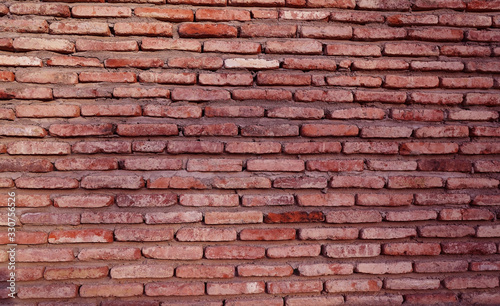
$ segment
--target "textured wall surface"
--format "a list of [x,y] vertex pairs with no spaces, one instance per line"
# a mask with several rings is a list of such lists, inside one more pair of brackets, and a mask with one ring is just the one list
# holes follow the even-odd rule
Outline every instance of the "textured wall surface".
[[[1,304],[52,305],[299,305],[500,304],[499,276],[500,266],[500,158],[500,0],[68,0],[22,1],[2,0],[0,4],[0,217]],[[8,192],[14,191],[17,207],[16,300],[7,299],[7,214]]]

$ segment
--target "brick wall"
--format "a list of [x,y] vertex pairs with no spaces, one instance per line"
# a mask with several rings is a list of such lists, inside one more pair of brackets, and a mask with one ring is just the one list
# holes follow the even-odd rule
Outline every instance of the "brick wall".
[[17,209],[17,303],[29,305],[298,305],[499,304],[500,155],[500,0],[166,0],[72,0],[19,1],[2,0],[0,4],[0,136],[1,274],[0,305],[14,302],[7,298],[7,193],[15,190]]

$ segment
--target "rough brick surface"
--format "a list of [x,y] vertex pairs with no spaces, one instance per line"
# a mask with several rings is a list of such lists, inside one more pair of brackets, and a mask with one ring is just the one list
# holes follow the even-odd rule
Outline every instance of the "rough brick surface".
[[[0,258],[0,279],[8,281],[8,224],[16,224],[18,304],[106,306],[221,305],[479,305],[498,304],[500,216],[500,64],[500,0],[47,0],[35,1],[7,0],[0,2]],[[5,285],[0,290],[0,304],[14,304]],[[15,191],[16,216],[9,219],[8,211]]]

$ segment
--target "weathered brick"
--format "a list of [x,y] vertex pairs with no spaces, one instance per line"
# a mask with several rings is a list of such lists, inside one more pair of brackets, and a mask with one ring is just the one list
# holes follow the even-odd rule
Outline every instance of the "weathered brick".
[[21,299],[40,299],[53,298],[57,299],[72,298],[76,298],[78,294],[78,286],[74,284],[53,284],[49,285],[27,286],[20,286],[17,292],[17,297]]
[[433,220],[437,219],[437,212],[430,210],[413,210],[409,211],[397,211],[387,212],[384,218],[388,221],[403,222],[414,221],[429,220]]
[[114,202],[114,196],[98,195],[70,195],[68,196],[62,196],[54,198],[54,207],[74,207],[89,208],[106,207],[112,205]]
[[271,195],[267,196],[251,195],[244,195],[242,198],[242,205],[247,207],[260,206],[280,206],[293,205],[295,202],[294,195]]
[[[90,40],[76,39],[76,50],[80,52],[89,51],[114,51],[119,52],[138,51],[138,45],[137,41],[131,40],[127,41],[121,40],[114,41],[94,40]],[[88,71],[89,76],[97,73],[89,72]],[[104,73],[105,75],[110,74],[116,74],[116,73]],[[131,73],[125,73],[128,74],[133,74]],[[122,73],[117,73],[118,75]]]
[[[356,204],[363,206],[404,206],[411,205],[413,198],[413,194],[404,194],[392,195],[388,194],[384,195],[380,194],[358,194]],[[389,182],[390,184],[390,179]]]
[[105,123],[101,124],[52,124],[49,128],[49,132],[52,136],[67,137],[90,136],[97,136],[108,135],[112,134],[114,129],[113,124]]
[[267,292],[274,294],[282,294],[287,293],[291,294],[298,293],[315,293],[321,292],[323,288],[323,284],[321,281],[313,280],[308,281],[304,280],[302,281],[291,281],[271,282],[267,282]]
[[177,50],[197,52],[201,52],[201,43],[197,41],[190,40],[184,39],[169,39],[147,38],[143,38],[141,45],[141,50],[148,51],[171,50]]
[[438,28],[432,28],[430,29],[412,29],[408,30],[408,37],[413,40],[434,41],[445,41],[458,42],[463,40],[464,36],[464,32],[460,29]]
[[147,213],[145,216],[145,224],[169,224],[188,223],[192,223],[201,222],[203,218],[203,214],[200,212],[191,211],[189,212],[180,212],[158,213]]
[[63,35],[83,35],[106,36],[110,36],[111,34],[108,23],[96,22],[73,22],[71,21],[67,22],[63,21],[61,22],[54,22],[50,24],[49,30],[50,34]]
[[444,261],[422,262],[415,262],[415,272],[420,273],[436,273],[459,272],[466,272],[469,265],[467,261]]
[[141,250],[138,248],[84,248],[86,249],[81,249],[78,255],[78,259],[82,261],[105,260],[138,260],[141,256]]
[[430,294],[409,294],[405,295],[405,299],[411,304],[415,304],[444,303],[455,303],[458,301],[458,297],[453,293],[432,293]]
[[224,279],[233,278],[235,274],[235,268],[232,266],[224,265],[215,266],[217,265],[184,265],[176,268],[176,277],[181,278],[222,278]]
[[266,241],[271,240],[271,241],[280,240],[293,240],[296,236],[295,229],[282,228],[284,229],[243,229],[239,234],[239,239],[242,240],[249,241],[247,240],[254,241],[262,241],[262,240]]
[[273,181],[273,187],[276,188],[299,189],[322,189],[327,187],[327,179],[323,177],[309,177],[304,176],[300,177],[286,177],[278,178]]
[[148,158],[130,158],[132,159],[127,159],[120,161],[120,168],[128,170],[178,170],[182,169],[182,160],[174,159],[170,158],[166,159]]
[[102,266],[98,267],[47,267],[44,271],[43,275],[46,280],[55,280],[78,279],[91,279],[102,278],[107,276],[109,270],[107,266]]
[[208,259],[228,259],[226,260],[235,259],[257,259],[265,257],[265,248],[261,247],[245,246],[210,246],[205,248],[205,257]]
[[139,242],[146,241],[168,241],[174,238],[174,229],[153,229],[131,228],[121,228],[114,230],[115,240],[120,241],[135,241]]
[[111,278],[116,279],[123,279],[146,278],[168,278],[173,276],[174,272],[174,268],[169,265],[129,265],[127,266],[116,266],[111,269],[110,274]]
[[385,281],[384,288],[394,290],[423,290],[438,289],[440,286],[440,279],[427,279],[405,278],[401,278],[399,279],[386,279]]
[[350,56],[361,57],[368,56],[379,57],[382,55],[380,46],[372,45],[350,44],[331,44],[326,46],[326,54],[334,56]]
[[73,144],[71,149],[73,153],[93,154],[102,153],[131,153],[131,147],[130,143],[121,141],[101,141],[103,142],[95,141],[90,141],[86,142],[81,142]]
[[47,66],[60,66],[81,67],[103,67],[100,60],[97,58],[92,58],[73,56],[54,56],[47,60]]
[[205,290],[204,282],[168,282],[162,283],[156,282],[158,283],[149,283],[145,285],[145,294],[148,296],[190,296],[203,295]]
[[17,188],[28,189],[73,189],[78,188],[79,184],[78,180],[73,178],[55,177],[21,177],[15,180],[15,184]]
[[234,136],[238,134],[238,127],[233,123],[223,123],[221,124],[197,125],[190,125],[183,127],[184,136]]
[[384,48],[384,54],[392,56],[439,56],[439,50],[438,46],[429,44],[417,43],[404,43],[406,44],[398,43],[387,43]]
[[467,255],[465,254],[473,255],[478,254],[476,255],[481,255],[494,254],[496,251],[496,246],[494,243],[482,242],[447,242],[442,244],[442,250],[444,254],[458,254]]
[[403,143],[400,148],[400,155],[418,155],[439,154],[446,154],[457,153],[459,148],[458,144],[454,143],[447,143],[425,142],[414,142],[410,143]]
[[143,294],[144,288],[143,283],[125,283],[121,284],[99,284],[97,285],[85,284],[80,287],[80,297],[124,297],[139,296]]
[[164,21],[178,22],[189,21],[193,21],[194,17],[194,14],[192,10],[188,9],[164,8],[148,7],[138,7],[134,9],[134,14],[139,17],[153,18]]
[[143,255],[148,258],[162,259],[175,260],[197,260],[203,258],[203,248],[199,246],[159,246],[157,247],[144,247],[142,250]]
[[48,237],[48,242],[53,244],[66,243],[87,243],[91,242],[98,243],[108,243],[113,241],[113,232],[109,230],[93,229],[81,229],[79,230],[59,230],[51,231]]
[[64,4],[54,4],[22,3],[13,3],[9,8],[10,14],[23,15],[40,15],[45,16],[66,17],[70,17],[70,10],[68,6]]
[[139,136],[167,136],[178,135],[179,131],[177,125],[173,124],[118,124],[116,131],[118,135],[130,137]]
[[333,258],[352,258],[373,257],[380,256],[381,248],[379,244],[353,244],[351,245],[325,245],[323,250],[323,254],[328,257]]
[[252,294],[265,293],[265,282],[232,282],[230,283],[207,283],[207,295],[233,295]]
[[402,255],[413,256],[418,256],[425,255],[423,256],[439,255],[441,252],[441,247],[439,243],[425,243],[412,242],[408,243],[394,243],[384,244],[382,250],[383,250],[383,254],[388,255],[398,256]]

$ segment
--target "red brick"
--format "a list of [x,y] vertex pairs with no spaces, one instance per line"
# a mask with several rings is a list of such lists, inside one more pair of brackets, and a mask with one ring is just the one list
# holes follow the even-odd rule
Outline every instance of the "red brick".
[[93,248],[91,249],[81,249],[78,255],[78,259],[81,261],[106,260],[106,261],[113,260],[137,260],[141,257],[141,253],[140,249],[136,248]]
[[177,231],[176,235],[177,241],[189,241],[187,242],[200,241],[235,241],[237,234],[234,229],[229,229],[207,228],[182,228]]
[[142,112],[141,107],[138,105],[128,104],[130,105],[81,105],[81,112],[82,116],[140,116]]
[[295,37],[297,30],[297,25],[285,25],[263,24],[246,24],[241,26],[240,31],[240,37],[271,37],[275,38],[280,37]]
[[227,299],[223,302],[228,306],[250,306],[262,303],[262,304],[270,306],[282,306],[283,304],[283,299],[281,297],[277,298],[255,299],[243,299],[233,300]]
[[224,144],[219,142],[199,141],[189,141],[191,142],[183,141],[170,141],[167,146],[167,150],[170,154],[193,153],[209,153],[213,154],[222,153],[224,148]]
[[131,223],[129,224],[138,223],[142,223],[143,219],[142,214],[138,213],[126,212],[84,212],[81,216],[81,223],[98,224],[124,223]]
[[396,120],[411,121],[427,121],[438,122],[444,120],[444,112],[440,110],[416,109],[391,109],[391,117]]
[[62,72],[54,72],[50,71],[34,72],[21,71],[16,73],[16,81],[22,83],[53,84],[74,84],[78,83],[78,76],[76,73],[66,72],[68,73]]
[[203,48],[204,52],[217,52],[226,53],[247,54],[257,54],[261,52],[261,46],[259,43],[243,41],[223,41],[209,40],[204,43]]
[[196,75],[192,73],[161,73],[141,72],[138,79],[140,82],[166,84],[196,84]]
[[458,42],[463,40],[464,34],[463,30],[459,29],[437,28],[430,28],[428,29],[412,29],[408,30],[408,38],[415,40],[432,41],[445,41]]
[[198,125],[188,125],[183,128],[184,136],[234,136],[238,134],[238,127],[233,123],[224,123],[222,124]]
[[470,195],[464,194],[442,194],[435,193],[431,194],[415,194],[415,204],[418,205],[464,205],[469,204],[470,200]]
[[57,160],[55,164],[56,169],[65,171],[70,170],[113,170],[118,169],[118,163],[116,159],[101,158],[95,159],[91,159],[73,158],[71,159]]
[[461,137],[469,137],[469,128],[466,126],[448,125],[443,127],[432,126],[424,127],[416,129],[414,135],[417,138],[438,138]]
[[323,26],[319,27],[313,26],[302,26],[300,32],[301,37],[309,38],[328,39],[350,39],[352,36],[352,28],[345,26]]
[[345,245],[328,245],[324,246],[324,250],[323,252],[325,256],[332,258],[354,258],[371,257],[375,257],[380,255],[380,244],[357,244],[349,245],[343,244]]
[[494,243],[482,242],[447,242],[442,244],[442,249],[444,254],[479,255],[495,254],[496,250],[496,246]]
[[[7,153],[11,155],[65,155],[70,153],[69,144],[61,142],[33,142],[22,141],[18,142],[10,143],[7,148]],[[24,136],[23,134],[18,136]]]
[[[228,0],[228,4],[232,6],[258,6],[256,7],[265,6],[263,7],[272,6],[270,7],[279,6],[284,6],[286,1],[282,0]],[[222,3],[225,4],[225,1]]]
[[167,265],[130,265],[128,266],[116,266],[111,269],[110,274],[111,278],[116,279],[121,279],[144,278],[165,278],[172,277],[174,273],[174,267]]
[[72,145],[72,149],[73,153],[93,154],[100,153],[131,153],[131,147],[130,143],[119,141],[101,141],[103,142],[95,141],[90,141],[88,142],[82,142],[76,143]]
[[475,142],[473,143],[466,143],[461,145],[460,152],[463,154],[498,154],[499,151],[500,153],[500,146],[496,143],[485,143]]
[[[73,56],[54,56],[47,60],[47,66],[61,66],[82,67],[103,67],[103,66],[98,58],[92,58]],[[41,62],[40,65],[41,67]]]
[[284,258],[307,257],[315,257],[320,255],[321,249],[321,245],[297,245],[293,246],[272,247],[267,249],[267,257],[272,258]]
[[288,276],[292,275],[293,271],[292,267],[288,265],[275,265],[271,266],[257,265],[239,265],[237,268],[238,276],[246,277],[259,276]]
[[273,86],[277,85],[288,86],[303,86],[311,84],[311,75],[301,74],[275,73],[267,73],[259,72],[257,75],[257,85],[264,85]]
[[487,47],[481,46],[474,46],[449,45],[445,46],[442,46],[440,49],[441,54],[446,56],[453,57],[488,57],[491,53],[491,49]]
[[131,9],[126,7],[104,6],[73,6],[71,12],[73,17],[81,18],[98,17],[131,17]]
[[49,267],[45,268],[43,275],[46,280],[55,280],[78,279],[91,279],[102,278],[107,276],[109,270],[107,266],[101,266],[99,267],[64,267],[60,268],[56,267]]
[[194,69],[198,68],[200,69],[215,70],[221,68],[223,64],[223,59],[216,57],[178,57],[174,58],[170,58],[168,61],[168,66],[175,68],[187,68]]
[[354,279],[350,280],[330,280],[325,282],[325,287],[326,291],[330,293],[345,292],[367,292],[380,291],[382,287],[382,281],[378,279]]
[[323,11],[310,11],[290,10],[283,10],[279,12],[279,19],[284,20],[291,20],[320,21],[325,21],[329,18],[330,14],[329,12]]
[[384,85],[385,87],[394,88],[431,88],[438,87],[439,83],[439,78],[434,76],[411,76],[409,77],[405,76],[387,75]]
[[153,18],[164,21],[180,22],[187,21],[193,21],[194,17],[193,11],[189,9],[166,8],[146,7],[138,7],[134,9],[134,14],[139,17]]
[[118,124],[116,131],[118,135],[130,137],[137,136],[167,136],[178,135],[179,132],[176,124]]
[[496,225],[482,225],[477,228],[477,237],[500,237],[500,226]]
[[300,119],[321,119],[324,115],[324,111],[321,109],[313,108],[291,107],[278,107],[274,108],[268,109],[266,115],[271,118],[279,118]]
[[234,20],[239,21],[247,21],[251,20],[250,11],[245,10],[225,9],[196,9],[196,21],[230,21]]
[[300,177],[284,177],[275,179],[273,183],[273,188],[299,189],[322,189],[327,187],[327,179],[323,177],[307,177],[304,176]]
[[202,115],[202,109],[197,106],[171,106],[153,105],[151,104],[144,107],[144,115],[147,116],[160,117],[183,118],[200,118]]
[[318,280],[310,280],[308,281],[305,280],[301,281],[285,281],[277,282],[273,281],[267,282],[267,292],[271,294],[286,294],[286,293],[290,294],[299,293],[318,293],[322,291],[323,287],[323,283]]
[[450,238],[470,236],[474,236],[476,232],[474,228],[470,226],[462,225],[431,225],[418,228],[419,232],[419,236],[424,237],[437,237]]
[[89,136],[97,136],[108,135],[112,134],[113,130],[113,125],[104,123],[102,124],[73,124],[55,124],[51,125],[49,129],[49,133],[53,136],[66,137]]
[[112,95],[112,90],[107,88],[76,88],[66,87],[64,88],[54,88],[53,90],[54,98],[96,98],[105,97],[110,98]]
[[380,60],[355,60],[353,63],[353,69],[358,70],[404,70],[409,68],[409,64],[405,61],[401,60],[394,60],[382,59]]
[[106,207],[112,205],[114,202],[114,196],[98,195],[70,195],[68,196],[62,196],[54,198],[54,207],[70,207],[89,208]]
[[414,61],[412,62],[411,63],[411,69],[413,70],[424,71],[463,71],[464,69],[464,64],[460,62],[452,62],[434,61],[430,62],[418,61]]
[[377,57],[381,56],[381,47],[373,45],[351,44],[333,44],[331,45],[326,45],[326,54],[333,56],[354,56],[359,57],[370,56]]
[[16,231],[15,241],[10,240],[10,236],[7,232],[0,234],[0,243],[5,245],[14,242],[14,243],[23,245],[24,244],[34,245],[39,244],[43,244],[47,243],[47,233],[43,232],[23,231]]
[[499,271],[500,269],[500,262],[496,261],[484,261],[482,262],[471,262],[470,267],[471,270],[474,271]]
[[253,9],[251,10],[252,14],[252,18],[255,19],[278,19],[278,12],[275,10],[257,9]]
[[450,120],[471,121],[490,121],[498,119],[499,115],[498,112],[490,111],[476,111],[460,110],[458,111],[451,111],[448,116],[449,121]]
[[449,277],[444,280],[444,286],[448,289],[460,289],[477,288],[481,289],[482,288],[493,288],[499,286],[499,281],[498,277],[494,276],[477,276],[473,277]]
[[412,135],[413,129],[406,127],[400,126],[396,127],[378,126],[370,126],[362,128],[361,135],[359,135],[363,138],[408,138]]
[[110,36],[111,34],[108,23],[96,22],[66,22],[54,22],[50,24],[49,30],[50,34],[63,35],[83,35],[106,36]]
[[384,54],[392,56],[439,56],[439,50],[438,46],[420,43],[404,43],[406,44],[398,43],[387,43],[384,48]]
[[340,86],[363,87],[380,87],[382,83],[382,79],[377,77],[361,76],[353,76],[355,77],[347,76],[340,76],[338,77],[327,77],[326,80],[328,85],[336,86]]
[[339,153],[341,150],[341,144],[338,142],[304,142],[300,143],[284,143],[284,152],[288,154],[311,154],[315,153],[319,154],[324,153]]
[[438,9],[442,8],[459,9],[465,9],[466,7],[466,2],[465,4],[463,0],[417,0],[414,5],[415,8],[420,9]]
[[[162,67],[164,63],[163,59],[155,58],[134,58],[136,59],[130,58],[112,58],[104,60],[105,67],[115,68],[124,67],[147,68],[158,67]],[[115,27],[116,29],[116,24]]]
[[29,172],[42,173],[49,172],[53,171],[53,165],[48,160],[40,159],[0,159],[0,172]]
[[29,33],[48,33],[48,25],[47,21],[43,20],[29,19],[5,19],[0,21],[0,30],[3,32],[8,32]]
[[415,262],[415,272],[420,273],[436,273],[459,272],[466,272],[469,265],[467,261],[435,261],[431,262]]
[[499,128],[491,127],[473,127],[471,131],[472,135],[476,136],[489,137],[497,137],[499,134],[500,136],[500,130]]
[[144,247],[142,250],[143,255],[147,258],[161,259],[174,260],[197,260],[203,258],[203,248],[200,246],[154,246],[152,247]]
[[85,284],[80,287],[80,297],[124,297],[139,296],[143,294],[144,289],[143,284],[127,283],[121,284],[99,284],[93,285],[89,284]]
[[413,271],[412,264],[411,262],[407,262],[401,261],[402,262],[380,263],[358,263],[356,267],[356,272],[360,273],[371,274],[398,274],[409,273]]
[[223,24],[201,23],[184,23],[179,26],[178,31],[180,37],[197,38],[213,37],[222,38],[227,38],[236,37],[238,32],[236,27]]
[[16,251],[16,261],[21,262],[62,262],[73,261],[75,257],[72,249],[21,249]]
[[176,88],[172,92],[171,96],[174,101],[182,100],[186,100],[195,102],[202,101],[225,100],[230,100],[230,93],[225,90],[214,90],[194,89]]
[[76,298],[78,294],[78,286],[74,284],[53,284],[49,285],[27,286],[19,286],[17,293],[17,297],[20,299],[41,299],[54,298],[58,299],[71,298]]
[[18,51],[30,51],[34,50],[47,51],[52,51],[62,53],[73,53],[75,50],[75,45],[68,40],[60,39],[50,39],[36,38],[20,37],[14,39],[13,48]]
[[335,275],[348,275],[353,273],[353,265],[349,264],[301,264],[298,268],[299,274],[302,276],[314,276]]
[[270,213],[265,216],[264,223],[291,223],[312,222],[320,222],[324,221],[324,217],[323,213],[317,211],[309,213],[296,211],[297,212],[277,213]]
[[499,205],[496,203],[500,203],[500,197],[495,195],[479,195],[475,197],[472,203],[474,205],[478,205],[482,206],[489,205]]
[[488,210],[482,209],[476,209],[472,208],[470,209],[444,209],[440,211],[439,218],[441,220],[491,220],[494,218],[494,214]]
[[416,170],[417,168],[417,162],[415,161],[391,161],[373,160],[369,160],[365,163],[367,163],[367,167],[369,170],[388,171],[409,171]]
[[136,74],[129,72],[81,72],[79,76],[80,82],[102,82],[123,83],[136,83]]
[[395,103],[404,103],[406,100],[406,93],[398,92],[382,92],[362,91],[355,91],[355,100],[362,102],[370,102],[374,101],[378,102]]
[[95,229],[81,229],[79,230],[59,230],[51,231],[48,237],[48,242],[53,244],[64,243],[91,243],[89,242],[98,243],[108,243],[113,241],[113,232],[109,230]]
[[45,16],[66,17],[70,17],[70,11],[68,6],[63,4],[48,4],[26,3],[14,3],[9,8],[11,14],[22,15],[40,15]]
[[246,241],[267,241],[288,240],[293,240],[296,236],[295,229],[291,229],[285,228],[281,229],[277,228],[271,229],[243,229],[239,234],[239,239]]
[[42,61],[40,58],[36,57],[23,56],[19,56],[1,55],[0,58],[0,66],[27,67],[41,67],[42,65]]
[[161,158],[163,159],[155,158],[131,158],[120,161],[120,168],[128,170],[149,170],[147,171],[156,170],[179,170],[183,168],[182,164],[182,160],[169,158],[167,159]]
[[382,217],[379,212],[375,211],[361,210],[356,211],[352,210],[339,210],[330,212],[326,216],[326,223],[362,223],[369,222],[367,223],[376,222],[382,222]]
[[367,206],[402,206],[411,205],[413,199],[413,195],[409,194],[410,195],[399,194],[401,195],[390,195],[368,194],[358,194],[356,205]]
[[242,154],[246,153],[259,154],[278,153],[281,152],[281,144],[274,142],[229,142],[231,143],[226,143],[225,147],[225,151],[229,153],[235,153]]
[[282,41],[268,41],[266,44],[266,53],[277,54],[322,54],[322,45],[320,42],[311,40],[309,41],[289,40],[291,41],[280,42]]
[[301,195],[297,195],[298,206],[329,206],[327,207],[336,206],[350,206],[354,205],[354,196],[347,194],[305,194]]
[[[16,281],[29,281],[38,280],[43,278],[43,275],[44,267],[29,267],[23,268],[20,267],[16,268],[16,276],[15,274]],[[2,268],[0,273],[1,275],[1,281],[5,281],[6,282],[9,280],[10,276],[10,272],[7,267],[3,268]]]
[[408,33],[405,29],[395,28],[384,28],[374,27],[372,28],[355,28],[353,34],[353,38],[357,40],[375,41],[376,40],[393,40],[404,39]]
[[165,189],[169,188],[176,189],[208,189],[207,185],[200,180],[196,178],[192,177],[179,177],[173,176],[175,177],[162,177],[154,179],[149,179],[147,185],[149,189]]
[[14,49],[13,46],[13,39],[11,38],[1,38],[0,41],[0,50],[12,51]]
[[[132,40],[126,41],[122,40],[118,41],[89,40],[84,40],[78,39],[76,41],[76,50],[80,52],[87,51],[115,51],[117,52],[138,51],[138,45],[136,41]],[[97,74],[94,72],[86,72],[89,74]],[[102,73],[105,74],[116,74],[110,72],[108,73]],[[122,73],[115,73],[118,74],[124,74]],[[124,73],[127,74],[133,74],[131,73]]]
[[384,16],[381,14],[373,12],[346,11],[333,11],[330,18],[332,22],[333,21],[346,22],[363,24],[370,23],[384,23]]
[[25,224],[40,225],[80,225],[80,214],[64,214],[42,213],[24,213],[20,218],[21,223]]
[[271,171],[273,172],[282,171],[301,172],[305,170],[304,161],[299,160],[285,159],[268,159],[264,160],[260,159],[254,159],[252,160],[248,160],[246,164],[247,171]]
[[[408,303],[413,304],[427,304],[431,303],[435,304],[444,303],[455,303],[459,302],[457,296],[453,293],[433,293],[431,294],[409,294],[405,295],[405,298]],[[462,2],[461,0],[459,1]]]
[[245,126],[241,128],[241,136],[260,137],[273,137],[294,136],[298,136],[299,132],[299,127],[290,125],[282,124],[284,125],[265,126],[253,125]]
[[198,41],[189,40],[185,39],[169,39],[147,38],[143,38],[141,45],[141,50],[146,51],[172,50],[176,50],[197,52],[201,52],[201,43]]
[[438,177],[434,177],[412,176],[414,177],[406,176],[396,176],[392,177],[389,177],[388,184],[388,188],[393,189],[416,188],[436,188],[443,187],[443,180]]
[[38,178],[34,177],[22,177],[15,180],[16,187],[26,189],[73,189],[78,188],[79,183],[76,179],[72,178],[50,177],[42,177]]
[[449,178],[447,181],[447,189],[459,189],[480,188],[497,188],[499,184],[499,181],[495,179],[483,178]]
[[257,206],[282,206],[291,205],[295,204],[295,200],[293,195],[271,195],[267,196],[249,195],[244,195],[242,198],[242,206],[252,207]]
[[205,257],[208,259],[227,259],[225,260],[234,259],[257,259],[265,257],[265,248],[261,247],[241,246],[210,246],[205,248]]
[[487,161],[481,160],[483,161],[476,161],[474,164],[474,170],[477,172],[500,172],[500,162],[496,161]]
[[384,288],[392,290],[425,290],[438,289],[440,286],[440,279],[426,279],[404,278],[398,279],[386,279],[385,281]]
[[468,40],[482,42],[493,42],[497,41],[500,37],[500,31],[493,31],[495,30],[489,31],[481,31],[479,30],[477,31],[472,30],[468,32],[467,37]]
[[345,142],[343,152],[346,154],[397,154],[399,150],[399,144],[394,142]]
[[198,81],[200,85],[228,86],[249,86],[253,84],[253,76],[250,74],[225,73],[211,74],[207,74],[201,73],[198,77]]
[[358,2],[358,6],[360,9],[377,10],[391,10],[406,11],[410,9],[411,5],[410,1],[406,0],[394,0],[390,1],[376,0],[359,0]]
[[323,124],[304,124],[301,128],[301,136],[312,137],[337,136],[354,136],[358,135],[359,129],[354,125],[345,125]]
[[201,222],[203,218],[203,214],[200,212],[191,211],[189,212],[180,212],[158,213],[147,213],[145,216],[145,224],[169,224],[188,223],[192,223]]
[[299,229],[299,238],[302,240],[347,240],[356,239],[358,236],[358,229],[354,228],[305,228],[303,229]]
[[[9,71],[0,71],[0,82],[13,82],[15,80],[14,73]],[[21,73],[17,73],[22,75],[22,71]],[[25,73],[24,75],[26,75]]]
[[320,101],[327,102],[353,102],[353,96],[350,91],[340,90],[329,90],[325,91],[321,90],[299,90],[295,92],[295,98],[297,101],[306,102]]
[[20,105],[16,107],[16,115],[18,118],[25,117],[35,118],[58,117],[78,117],[80,114],[80,107],[73,105]]
[[235,274],[235,269],[233,266],[221,265],[217,266],[213,265],[184,265],[176,268],[176,277],[181,278],[222,278],[226,279],[229,278],[233,278]]
[[363,171],[364,167],[364,160],[308,160],[307,163],[307,170],[314,171],[344,172],[347,171]]
[[454,143],[444,143],[422,142],[414,142],[412,143],[405,143],[401,144],[400,151],[400,155],[417,155],[438,154],[450,154],[458,152],[458,144]]
[[433,220],[437,219],[437,212],[430,210],[413,210],[409,211],[397,211],[387,212],[384,218],[388,221],[401,222],[415,221],[428,220]]
[[441,247],[439,243],[415,243],[409,242],[411,243],[391,243],[383,245],[383,254],[388,255],[399,256],[403,255],[410,256],[424,256],[439,255],[441,252]]
[[343,296],[327,295],[329,296],[319,297],[286,297],[285,300],[287,306],[313,305],[321,306],[342,305],[344,301]]
[[207,295],[233,295],[252,294],[265,293],[265,282],[232,282],[230,283],[207,283]]
[[109,188],[114,189],[139,189],[144,187],[144,181],[141,176],[96,176],[87,176],[81,179],[81,187],[85,189],[105,189]]
[[155,283],[149,283],[145,285],[145,294],[148,296],[189,296],[204,295],[205,289],[205,284],[202,282],[168,282],[162,283],[159,282]]
[[[236,68],[257,69],[275,69],[279,68],[280,62],[277,60],[253,59],[236,58],[231,59],[226,59],[224,62],[224,66],[227,68]],[[239,90],[239,92],[247,93],[260,92],[265,94],[265,89],[264,91],[260,90],[253,90],[247,91],[243,90]]]
[[263,223],[263,216],[262,212],[256,211],[247,211],[243,212],[205,212],[205,224],[240,224],[259,223]]
[[168,241],[173,239],[174,235],[174,230],[156,229],[129,228],[121,228],[119,229],[115,229],[114,233],[116,241],[134,241],[139,242],[146,241],[150,242],[151,241]]
[[487,89],[493,87],[493,79],[486,77],[469,77],[467,78],[442,78],[442,86],[445,88],[474,88]]
[[410,15],[398,14],[396,15],[392,15],[387,17],[387,23],[392,26],[415,25],[434,25],[438,23],[438,16],[432,15]]
[[360,237],[363,239],[395,239],[411,237],[416,237],[418,232],[413,228],[363,228],[360,233]]

